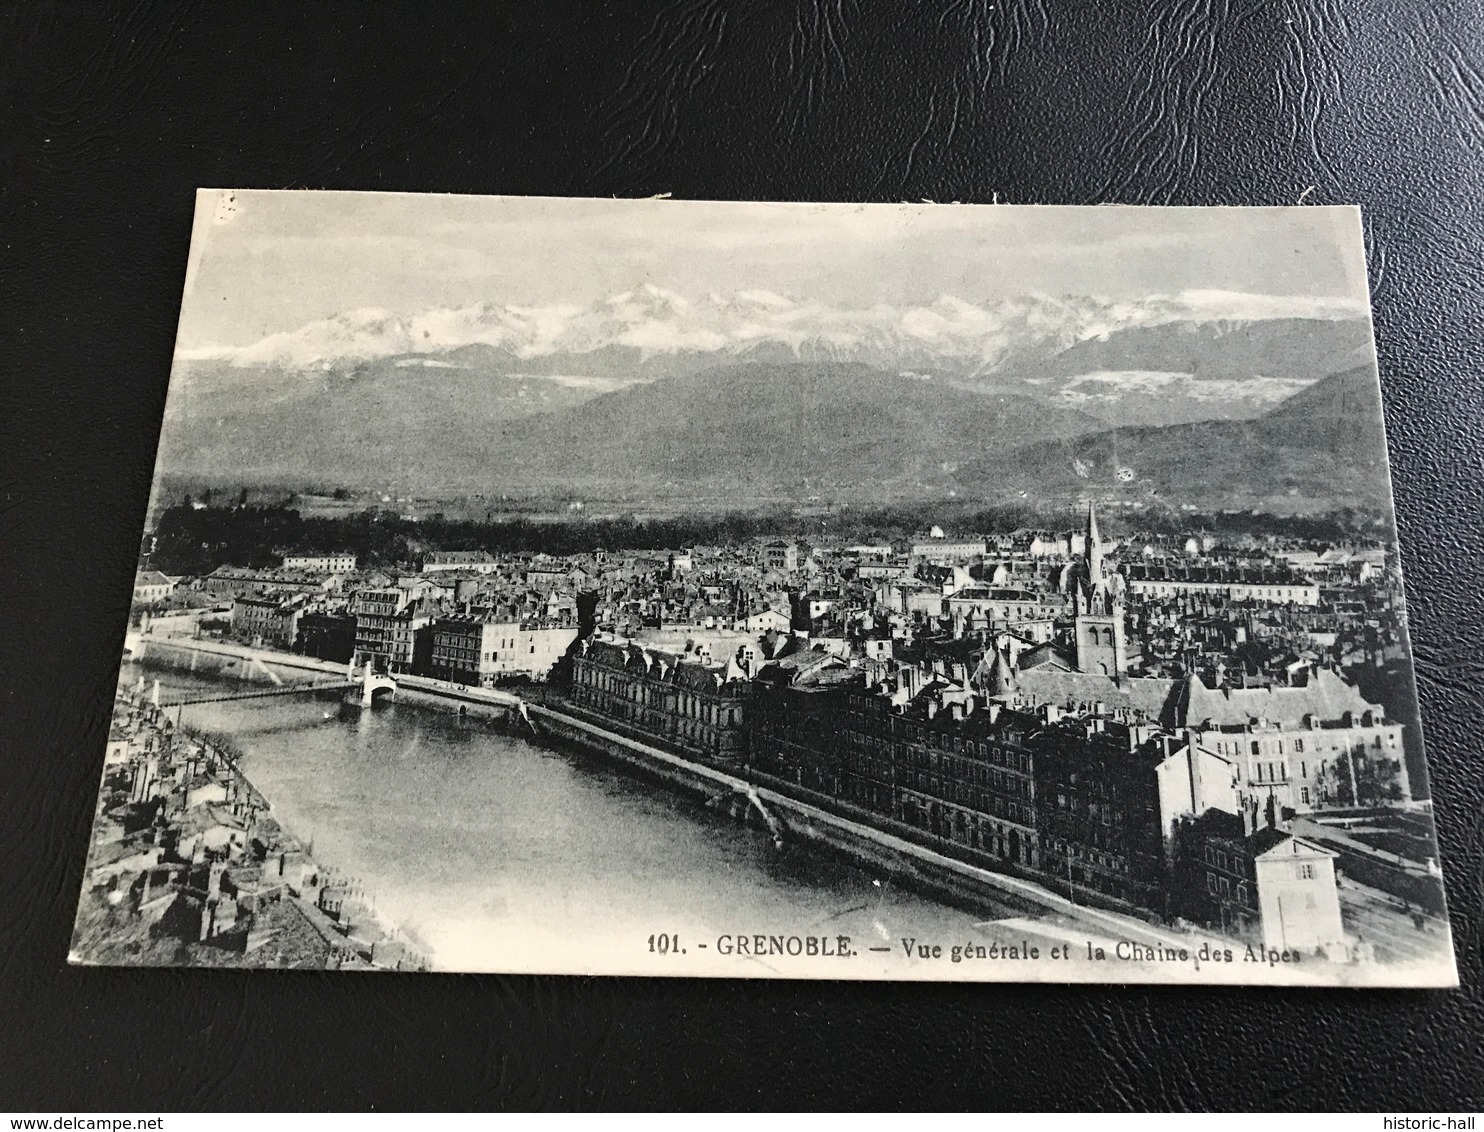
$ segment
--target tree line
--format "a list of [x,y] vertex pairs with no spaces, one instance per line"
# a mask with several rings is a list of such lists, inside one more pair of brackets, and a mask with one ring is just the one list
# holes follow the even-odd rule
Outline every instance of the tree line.
[[[975,508],[924,504],[835,511],[822,515],[799,515],[788,509],[649,519],[630,517],[539,520],[519,516],[496,519],[403,518],[395,512],[374,508],[343,516],[304,516],[288,502],[254,506],[240,495],[230,504],[200,506],[189,499],[163,511],[147,545],[150,567],[172,575],[200,575],[226,564],[257,568],[274,567],[283,552],[351,551],[364,567],[390,567],[416,560],[431,550],[483,550],[493,554],[543,552],[559,556],[606,550],[676,549],[689,546],[734,544],[763,536],[808,540],[824,537],[866,542],[897,541],[918,537],[935,522],[953,526],[951,532],[1006,532],[1026,527],[1075,528],[1080,518],[1070,510],[1050,514],[1022,506]],[[1189,516],[1182,517],[1184,529],[1244,530],[1316,538],[1340,538],[1360,526],[1353,515],[1300,519],[1271,516]],[[1169,522],[1170,534],[1180,533],[1176,523]],[[1104,527],[1119,525],[1112,516]]]

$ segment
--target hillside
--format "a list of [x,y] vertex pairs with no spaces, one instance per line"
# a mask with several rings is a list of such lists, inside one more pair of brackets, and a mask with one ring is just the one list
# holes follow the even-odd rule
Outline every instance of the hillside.
[[179,363],[168,400],[160,445],[162,469],[171,474],[231,471],[244,477],[276,481],[301,477],[339,482],[417,485],[443,474],[434,453],[449,453],[449,442],[477,443],[491,428],[538,414],[565,409],[622,386],[615,381],[554,379],[538,373],[506,373],[510,359],[490,347],[474,346],[455,351],[455,361],[400,357],[370,361],[331,370],[291,371],[272,366],[226,367],[210,363]]
[[1103,419],[1109,425],[1186,423],[1200,420],[1253,419],[1319,379],[1370,362],[1372,336],[1367,321],[1287,318],[1253,322],[1177,322],[1148,326],[1132,326],[1078,341],[1056,352],[1016,349],[995,361],[984,378],[1002,391],[1052,399]]
[[[562,386],[538,379],[494,379],[471,370],[372,367],[356,375],[319,374],[302,378],[236,412],[225,395],[173,397],[162,447],[164,467],[173,472],[233,467],[258,478],[306,477],[327,482],[402,485],[418,493],[452,489],[494,491],[674,487],[684,490],[842,491],[867,495],[886,484],[910,493],[951,490],[957,468],[994,450],[1054,436],[1074,436],[1099,426],[1096,420],[1070,409],[1021,397],[977,393],[855,365],[751,363],[623,387],[596,395],[588,387],[577,391],[579,404],[551,405]],[[550,410],[532,416],[526,409],[534,399]]]
[[1247,317],[1211,318],[1197,306],[1152,301],[1127,307],[1084,298],[1035,298],[978,306],[944,296],[926,308],[842,310],[761,293],[691,302],[669,292],[642,289],[560,317],[495,304],[402,318],[377,309],[349,313],[227,353],[184,352],[177,361],[160,448],[163,472],[281,483],[309,481],[424,495],[442,492],[744,494],[791,496],[1075,495],[1102,481],[1124,494],[1198,494],[1202,501],[1344,491],[1375,495],[1375,476],[1339,474],[1373,445],[1374,420],[1335,401],[1337,387],[1360,406],[1365,383],[1326,383],[1369,359],[1370,330],[1364,317],[1288,316],[1289,301],[1247,302]]
[[[564,412],[530,421],[526,472],[569,482],[695,483],[768,489],[811,488],[839,493],[866,491],[874,485],[923,486],[953,484],[958,467],[1000,447],[1056,436],[1074,436],[1098,426],[1095,420],[1073,410],[1013,396],[971,393],[934,381],[910,378],[847,364],[779,365],[752,363],[626,388]],[[510,429],[512,440],[525,431]]]
[[525,307],[494,302],[400,313],[378,308],[345,311],[244,345],[183,349],[177,360],[177,381],[212,421],[254,411],[254,401],[304,400],[332,377],[338,394],[349,379],[407,383],[416,376],[491,382],[479,395],[488,412],[509,418],[562,408],[630,384],[682,377],[743,362],[770,364],[853,364],[893,374],[908,373],[995,395],[1019,396],[1087,413],[1108,426],[1254,418],[1313,381],[1370,360],[1370,329],[1363,308],[1349,301],[1218,293],[1154,296],[1133,303],[1083,295],[1033,295],[974,302],[943,294],[928,303],[851,307],[757,291],[688,296],[649,284],[581,306]]
[[987,494],[1029,493],[1042,497],[1067,497],[1097,493],[1134,498],[1160,497],[1173,505],[1184,503],[1250,505],[1255,501],[1288,498],[1323,505],[1383,506],[1388,497],[1388,468],[1376,372],[1367,365],[1333,375],[1307,388],[1259,418],[1251,421],[1210,421],[1158,427],[1126,427],[1085,434],[1067,442],[1034,444],[978,462],[964,473],[966,481]]
[[1048,357],[1038,368],[1044,375],[1072,377],[1091,372],[1159,368],[1188,373],[1200,379],[1238,379],[1258,375],[1304,378],[1343,371],[1367,360],[1371,347],[1370,329],[1364,319],[1337,320],[1288,318],[1253,322],[1177,322],[1125,328],[1109,334],[1082,340]]

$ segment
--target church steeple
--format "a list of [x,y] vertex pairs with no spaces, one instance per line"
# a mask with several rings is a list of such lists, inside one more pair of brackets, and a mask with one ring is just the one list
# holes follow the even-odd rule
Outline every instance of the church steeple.
[[1090,499],[1088,506],[1084,553],[1087,571],[1087,580],[1089,588],[1096,589],[1103,582],[1103,565],[1101,541],[1096,518],[1094,505]]
[[1082,571],[1075,606],[1076,665],[1082,672],[1100,672],[1116,679],[1127,671],[1123,601],[1121,597],[1121,579],[1115,575],[1110,578],[1104,571],[1103,549],[1093,503],[1089,500]]

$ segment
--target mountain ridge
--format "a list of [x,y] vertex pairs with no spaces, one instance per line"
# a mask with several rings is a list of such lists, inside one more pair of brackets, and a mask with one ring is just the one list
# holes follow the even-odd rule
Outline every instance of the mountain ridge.
[[[178,357],[171,404],[218,402],[227,417],[251,409],[234,401],[300,399],[327,380],[384,378],[392,372],[447,378],[458,370],[490,380],[487,397],[508,407],[512,418],[526,416],[538,406],[557,408],[628,385],[690,374],[742,361],[769,364],[849,363],[953,383],[975,393],[1019,395],[1083,411],[1110,425],[1253,417],[1317,379],[1371,357],[1368,321],[1277,318],[1254,322],[1170,322],[1108,329],[1093,337],[1077,337],[1064,328],[1022,327],[1011,338],[981,338],[972,352],[934,352],[920,340],[851,340],[805,335],[790,342],[761,338],[719,349],[677,348],[657,351],[613,339],[581,352],[557,350],[528,355],[506,346],[474,341],[439,351],[426,350],[323,362],[311,367]],[[501,388],[511,382],[525,383],[524,390]]]
[[[1113,427],[1064,404],[1007,393],[992,394],[847,363],[752,363],[735,364],[521,408],[522,417],[491,406],[489,382],[468,371],[436,371],[435,380],[392,366],[363,381],[320,374],[316,384],[238,417],[215,420],[187,409],[162,436],[162,468],[175,473],[239,467],[246,476],[397,485],[424,495],[449,490],[604,496],[645,493],[848,499],[961,496],[1076,498],[1090,493],[1179,502],[1282,497],[1378,504],[1387,498],[1386,460],[1375,369],[1365,365],[1322,379],[1257,418]],[[550,384],[532,379],[504,390],[526,391]]]
[[342,481],[501,488],[502,483],[537,491],[617,484],[654,484],[716,481],[784,489],[806,484],[910,484],[925,476],[938,483],[990,442],[1010,443],[1098,428],[1098,421],[1074,410],[1014,396],[995,397],[847,363],[793,364],[744,363],[636,384],[515,416],[490,400],[491,391],[523,393],[543,382],[504,386],[463,371],[437,371],[430,384],[425,375],[385,367],[368,381],[322,374],[244,412],[230,414],[224,398],[186,394],[173,403],[162,438],[162,468],[176,474],[233,464],[258,477],[311,476]]
[[1052,496],[1105,493],[1177,504],[1288,498],[1381,507],[1390,499],[1389,472],[1377,373],[1373,366],[1365,365],[1323,378],[1254,420],[1129,426],[1086,433],[1054,445],[1030,443],[1001,458],[978,461],[964,474],[977,491],[995,484],[1000,490]]
[[[1371,364],[1370,321],[1351,302],[1212,293],[1157,296],[1136,303],[1077,296],[1033,295],[978,304],[944,294],[925,306],[844,308],[758,290],[694,299],[648,284],[585,306],[522,307],[492,303],[425,311],[409,318],[375,307],[316,322],[226,354],[179,352],[161,442],[161,468],[169,472],[231,468],[256,477],[395,483],[418,493],[434,486],[600,491],[606,481],[681,492],[690,484],[769,494],[996,492],[1002,479],[1039,493],[1024,471],[1042,462],[1055,483],[1132,465],[1110,447],[1150,444],[1151,490],[1192,479],[1170,461],[1200,458],[1180,436],[1148,433],[1150,427],[1257,421],[1330,377]],[[1209,438],[1234,484],[1252,480],[1230,449],[1240,432],[1217,429]],[[1293,454],[1255,425],[1254,444],[1274,446],[1276,466],[1297,466]],[[1006,466],[1006,453],[1024,450],[1029,462]],[[1330,484],[1323,467],[1305,465],[1305,473]]]
[[837,491],[858,484],[947,483],[956,467],[990,445],[1080,433],[1098,427],[1096,419],[1072,410],[1011,395],[989,396],[847,363],[776,365],[749,363],[628,387],[565,411],[513,426],[536,454],[555,454],[549,472],[593,480],[624,473],[641,481],[711,480],[772,489],[808,485]]
[[1365,319],[1364,303],[1348,299],[1195,292],[1130,301],[1083,295],[1032,295],[973,302],[946,293],[926,303],[846,307],[754,290],[692,299],[650,283],[586,305],[529,306],[484,302],[456,308],[432,308],[408,315],[374,307],[347,311],[272,334],[246,345],[181,349],[180,360],[295,369],[328,369],[399,355],[443,352],[472,344],[494,345],[524,360],[554,354],[586,354],[605,346],[631,346],[648,355],[689,351],[719,355],[769,343],[791,349],[795,360],[848,360],[881,362],[885,354],[906,365],[915,357],[934,356],[994,367],[1005,354],[1030,342],[1043,351],[1060,350],[1122,330],[1179,323],[1246,324],[1285,319],[1319,322]]

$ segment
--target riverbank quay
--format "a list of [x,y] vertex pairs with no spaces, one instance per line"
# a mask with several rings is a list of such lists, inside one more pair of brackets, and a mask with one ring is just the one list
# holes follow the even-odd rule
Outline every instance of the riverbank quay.
[[622,762],[636,772],[739,816],[753,814],[783,842],[800,841],[838,855],[883,876],[884,880],[967,909],[1017,907],[1044,920],[1043,929],[1049,937],[1069,939],[1097,935],[1149,946],[1194,950],[1208,937],[1167,930],[1138,919],[1081,905],[1028,881],[974,866],[871,826],[826,811],[772,787],[753,783],[735,774],[691,760],[615,732],[551,702],[526,707],[539,732],[560,742]]
[[83,890],[69,958],[74,963],[100,965],[256,967],[417,970],[427,968],[427,960],[376,909],[359,882],[315,860],[312,847],[278,825],[269,802],[243,771],[231,741],[178,726],[147,696],[142,681],[134,688],[121,684],[115,704]]
[[507,720],[519,712],[522,702],[519,696],[497,689],[479,688],[430,678],[402,674],[395,677],[397,688],[394,697],[396,701],[482,719]]

